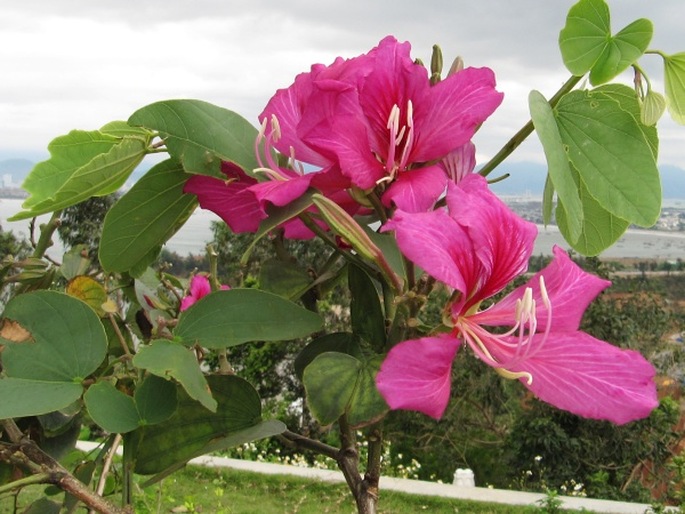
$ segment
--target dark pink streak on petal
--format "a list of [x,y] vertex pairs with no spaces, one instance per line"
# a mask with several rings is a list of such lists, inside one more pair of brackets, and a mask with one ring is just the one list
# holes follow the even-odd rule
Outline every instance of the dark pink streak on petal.
[[394,230],[398,247],[405,256],[432,276],[451,287],[464,293],[468,293],[474,262],[474,250],[466,233],[445,211],[441,210],[424,213],[407,213],[397,210],[392,219],[382,227],[382,231]]
[[473,247],[482,266],[482,270],[475,270],[479,277],[471,277],[471,283],[478,283],[478,291],[469,291],[474,295],[466,308],[501,291],[508,283],[526,270],[537,232],[535,224],[523,220],[510,209],[488,188],[486,180],[476,173],[467,176],[457,185],[448,184],[447,202],[451,216],[467,231]]
[[392,409],[402,409],[422,412],[436,419],[442,416],[449,401],[450,395],[452,362],[460,344],[459,340],[448,335],[441,335],[402,342],[392,348],[382,365],[376,377],[376,384],[381,394]]

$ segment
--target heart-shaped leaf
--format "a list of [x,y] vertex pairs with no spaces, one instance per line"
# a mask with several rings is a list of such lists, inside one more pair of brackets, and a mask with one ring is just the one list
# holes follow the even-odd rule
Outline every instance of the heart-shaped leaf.
[[2,348],[3,369],[7,377],[0,380],[0,419],[42,414],[64,408],[78,399],[83,391],[81,382],[98,368],[105,357],[107,346],[106,334],[98,317],[90,307],[78,299],[53,291],[37,291],[16,296],[8,303],[3,314],[3,324],[0,330],[0,348]]
[[555,112],[560,134],[567,148],[570,161],[577,170],[588,192],[603,208],[614,216],[642,226],[652,226],[658,218],[661,208],[661,184],[654,151],[645,134],[646,127],[639,122],[639,106],[636,98],[634,110],[638,117],[623,108],[619,102],[620,96],[608,89],[606,94],[599,88],[595,91],[574,91],[564,96],[556,107]]
[[137,389],[132,397],[119,390],[109,382],[99,382],[90,387],[84,395],[84,402],[93,421],[107,431],[113,433],[126,433],[143,426],[159,423],[171,417],[176,409],[176,387],[173,383],[154,376],[147,376]]
[[376,388],[375,377],[380,366],[380,357],[369,360],[359,359],[346,354],[335,352],[326,352],[317,356],[304,370],[303,380],[307,394],[307,402],[315,418],[323,425],[331,424],[343,414],[347,414],[348,421],[352,427],[360,427],[377,421],[387,413],[388,407]]
[[25,210],[12,217],[13,220],[23,219],[50,212],[76,204],[90,197],[109,194],[121,187],[130,174],[146,155],[151,133],[129,128],[129,133],[123,129],[124,123],[120,121],[115,132],[118,137],[107,131],[107,126],[99,131],[73,131],[52,141],[48,147],[52,158],[38,164],[27,177],[23,186],[31,195],[23,204]]
[[653,25],[649,19],[637,19],[613,36],[611,33],[609,8],[604,0],[581,0],[569,9],[565,26],[561,31],[559,37],[559,45],[565,65],[574,75],[581,76],[590,71],[590,80],[593,85],[598,85],[609,81],[635,62],[643,55],[651,40],[653,33]]

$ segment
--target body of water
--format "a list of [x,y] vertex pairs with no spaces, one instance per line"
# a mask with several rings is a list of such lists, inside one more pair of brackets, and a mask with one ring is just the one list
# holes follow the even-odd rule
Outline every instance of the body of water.
[[[617,243],[601,255],[606,258],[629,258],[674,260],[678,258],[685,259],[685,232],[669,232],[646,230],[629,230]],[[210,222],[219,218],[211,212],[197,208],[187,222],[167,244],[166,248],[182,255],[204,253],[206,244],[211,238]],[[20,211],[23,200],[17,199],[0,199],[0,224],[5,231],[11,230],[28,238],[29,220],[24,220],[17,222],[8,222],[7,218]],[[544,227],[539,225],[539,234],[535,244],[534,255],[551,255],[553,246],[558,245],[566,249],[570,248],[555,226]],[[57,240],[48,254],[61,261],[62,248]],[[47,221],[48,215],[39,217],[39,223]]]

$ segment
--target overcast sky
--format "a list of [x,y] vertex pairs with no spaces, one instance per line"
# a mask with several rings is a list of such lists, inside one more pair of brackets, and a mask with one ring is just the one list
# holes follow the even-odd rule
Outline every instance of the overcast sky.
[[[312,62],[329,63],[337,56],[351,57],[367,51],[388,33],[412,43],[412,54],[429,62],[432,44],[440,43],[447,63],[460,54],[468,65],[491,67],[497,75],[498,89],[505,93],[504,103],[475,136],[480,162],[493,154],[528,118],[526,95],[533,88],[550,97],[568,76],[559,56],[557,38],[573,0],[320,0],[269,0],[97,0],[25,0],[5,3],[0,14],[0,159],[19,157],[44,158],[48,141],[75,128],[93,130],[114,119],[125,119],[140,106],[167,98],[199,98],[233,110],[253,121],[276,89],[289,86],[297,73],[308,70]],[[656,33],[651,45],[668,53],[685,51],[682,27],[685,17],[684,0],[610,0],[614,33],[639,16],[653,19]],[[659,163],[685,166],[685,130],[664,117],[659,125],[662,144]],[[641,62],[658,90],[663,90],[660,58],[647,56]],[[527,144],[512,156],[513,161],[542,160],[538,144]]]

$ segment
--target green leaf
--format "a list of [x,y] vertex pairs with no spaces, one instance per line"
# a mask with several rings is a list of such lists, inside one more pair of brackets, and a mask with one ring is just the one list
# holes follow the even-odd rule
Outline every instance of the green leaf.
[[351,263],[348,267],[348,280],[351,296],[350,313],[353,333],[357,335],[372,345],[372,347],[380,350],[384,348],[386,340],[385,319],[378,292],[372,280],[365,271]]
[[548,177],[559,198],[564,204],[566,208],[570,241],[575,241],[580,237],[583,218],[583,213],[577,186],[572,177],[568,158],[552,108],[543,95],[536,91],[532,91],[529,96],[529,107],[534,126],[543,147],[548,166]]
[[259,274],[259,286],[261,290],[267,291],[276,294],[285,298],[295,300],[305,291],[309,288],[312,282],[312,277],[295,263],[282,261],[277,259],[271,259],[262,263]]
[[134,398],[139,417],[139,423],[141,426],[158,424],[170,418],[177,408],[177,388],[174,383],[154,375],[148,375],[136,389],[134,394]]
[[552,218],[554,194],[554,187],[549,174],[546,177],[545,183],[543,191],[542,203],[542,207],[543,223],[546,226],[550,224]]
[[150,135],[129,135],[118,137],[99,131],[72,131],[68,135],[59,137],[52,141],[48,147],[52,158],[36,165],[24,182],[23,187],[32,195],[22,204],[25,210],[14,216],[12,220],[23,219],[65,208],[74,205],[91,197],[109,194],[117,190],[125,181],[146,154]]
[[127,433],[139,427],[139,417],[133,398],[115,388],[111,382],[99,382],[89,387],[84,396],[84,401],[89,414],[93,421],[108,432],[115,433]]
[[294,362],[294,369],[297,376],[302,379],[305,368],[319,355],[326,352],[338,352],[361,358],[362,354],[360,344],[359,337],[351,333],[343,332],[326,334],[315,339],[299,352]]
[[90,261],[87,257],[88,246],[83,244],[78,244],[69,249],[64,255],[62,259],[62,263],[60,267],[60,272],[65,279],[70,280],[77,276],[86,274],[90,265]]
[[574,75],[581,76],[590,71],[590,81],[594,86],[607,82],[636,62],[644,53],[650,43],[653,33],[653,25],[649,19],[638,19],[619,31],[615,36],[611,35],[609,8],[604,0],[580,0],[569,10],[565,26],[561,31],[559,37],[559,45],[565,65]]
[[[79,383],[97,369],[105,357],[107,346],[107,340],[104,329],[97,315],[88,305],[77,299],[64,294],[52,291],[38,291],[19,295],[9,302],[3,314],[3,325],[0,331],[0,343],[6,345],[2,354],[4,372],[10,377],[59,382]],[[10,329],[20,327],[29,334],[27,340],[16,342]]]
[[189,173],[213,175],[219,178],[225,178],[220,172],[220,161],[230,161],[249,171],[258,167],[254,150],[255,141],[258,134],[257,129],[241,116],[229,110],[198,100],[169,100],[151,104],[136,111],[129,119],[130,124],[149,128],[158,131],[165,142],[170,155],[177,159]]
[[84,395],[84,401],[90,415],[94,422],[107,431],[113,433],[126,433],[134,430],[141,426],[156,424],[170,418],[175,411],[177,403],[176,396],[176,387],[173,383],[154,376],[147,376],[136,390],[134,398],[118,390],[111,382],[99,382],[90,387]]
[[319,355],[305,368],[303,378],[307,396],[307,402],[315,418],[323,425],[328,425],[334,422],[343,414],[347,414],[348,421],[352,427],[360,427],[377,421],[384,416],[388,409],[387,405],[378,392],[375,383],[375,376],[380,365],[380,357],[372,360],[361,360],[343,353],[327,352]]
[[216,411],[217,403],[213,397],[206,380],[200,369],[197,359],[193,351],[179,344],[165,340],[155,340],[148,346],[141,347],[133,359],[133,364],[137,367],[145,369],[157,376],[164,378],[173,378],[181,384],[189,396],[211,411]]
[[174,335],[188,345],[198,344],[208,348],[223,348],[237,345],[250,341],[282,341],[306,336],[321,328],[322,320],[316,313],[307,310],[277,295],[254,289],[232,289],[227,291],[216,291],[203,298],[181,314]]
[[102,266],[109,271],[121,272],[131,270],[151,252],[155,251],[180,229],[197,205],[196,196],[183,193],[183,188],[188,177],[179,164],[172,160],[167,160],[155,166],[147,173],[110,209],[105,218],[99,252],[99,256]]
[[556,212],[556,221],[561,233],[576,251],[587,256],[595,256],[611,246],[624,234],[629,225],[628,222],[609,213],[588,193],[587,189],[578,177],[577,171],[573,170],[575,179],[579,185],[579,192],[583,208],[584,216],[581,233],[581,237],[571,242],[568,226],[568,217],[563,202],[558,201]]
[[685,124],[685,52],[681,52],[673,55],[664,55],[664,69],[665,91],[668,102],[668,107],[669,113],[673,120],[680,124]]
[[0,396],[2,400],[0,404],[0,419],[15,418],[44,414],[65,408],[80,398],[83,390],[80,384],[70,382],[46,381],[30,379],[8,377],[0,379]]
[[641,106],[641,111],[640,122],[647,126],[652,126],[656,124],[665,112],[667,104],[666,99],[663,95],[650,89],[643,100]]
[[246,381],[236,376],[215,375],[207,378],[218,404],[215,414],[210,412],[188,396],[180,395],[177,412],[168,420],[152,427],[143,427],[130,434],[125,446],[132,452],[135,462],[134,471],[141,474],[155,474],[204,453],[207,447],[223,438],[227,444],[231,444],[230,436],[241,433],[240,442],[279,433],[285,429],[284,425],[277,423],[269,423],[270,430],[265,431],[261,417],[261,401],[255,389]]
[[623,109],[611,95],[596,91],[574,91],[563,97],[556,108],[557,121],[563,142],[568,148],[568,155],[573,166],[578,170],[581,179],[590,195],[606,210],[614,216],[642,226],[652,226],[658,218],[661,208],[661,184],[653,150],[645,137],[643,127],[631,113]]

